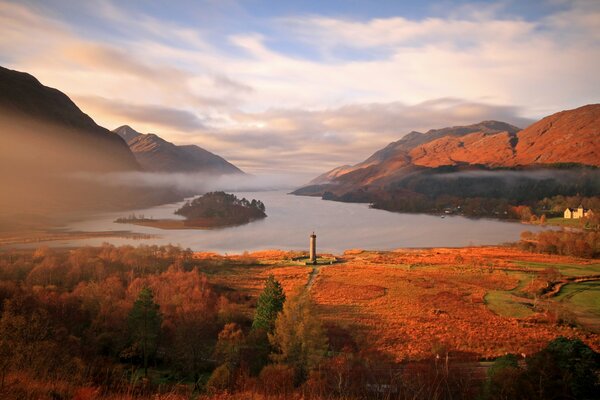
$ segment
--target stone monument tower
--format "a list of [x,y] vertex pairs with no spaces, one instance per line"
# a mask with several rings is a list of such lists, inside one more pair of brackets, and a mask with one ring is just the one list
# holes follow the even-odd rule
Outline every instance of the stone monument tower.
[[309,260],[311,263],[316,264],[317,260],[316,247],[316,236],[314,232],[310,235],[310,243],[309,256]]

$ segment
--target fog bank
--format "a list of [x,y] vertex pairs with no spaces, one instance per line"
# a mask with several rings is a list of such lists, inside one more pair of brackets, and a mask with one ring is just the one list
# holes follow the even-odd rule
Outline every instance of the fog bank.
[[168,173],[134,172],[91,173],[80,172],[69,175],[73,178],[108,186],[122,186],[142,188],[174,190],[186,194],[195,194],[213,191],[226,191],[230,192],[247,191],[290,190],[300,186],[308,177],[304,174],[273,174],[257,175],[241,174],[217,175],[202,173]]

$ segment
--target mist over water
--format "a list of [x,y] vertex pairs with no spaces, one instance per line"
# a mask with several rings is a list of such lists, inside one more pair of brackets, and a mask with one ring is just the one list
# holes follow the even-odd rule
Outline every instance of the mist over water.
[[[101,238],[53,242],[47,242],[51,246],[99,245],[103,242],[115,244],[172,244],[190,248],[195,251],[212,251],[222,253],[236,253],[266,249],[302,250],[307,249],[308,237],[313,230],[317,235],[318,251],[339,254],[347,249],[356,248],[379,250],[388,250],[406,247],[447,247],[474,245],[491,245],[518,240],[521,232],[525,230],[538,231],[539,227],[485,219],[476,220],[455,216],[442,217],[419,214],[403,214],[371,209],[365,204],[342,203],[322,200],[318,198],[288,195],[284,190],[257,192],[237,192],[238,197],[255,198],[265,203],[268,218],[241,226],[207,230],[165,230],[128,224],[119,224],[112,222],[118,217],[127,215],[132,212],[107,213],[88,220],[70,224],[69,229],[77,231],[120,231],[127,230],[159,236],[148,239]],[[172,214],[183,202],[132,211],[145,217],[162,218],[179,218]]]
[[216,175],[208,173],[172,173],[138,172],[88,173],[81,172],[70,174],[72,178],[84,181],[89,181],[108,186],[121,186],[162,189],[171,189],[181,192],[202,193],[221,190],[231,192],[277,190],[291,190],[307,182],[311,175],[293,174],[263,174],[259,175],[245,174],[238,174]]

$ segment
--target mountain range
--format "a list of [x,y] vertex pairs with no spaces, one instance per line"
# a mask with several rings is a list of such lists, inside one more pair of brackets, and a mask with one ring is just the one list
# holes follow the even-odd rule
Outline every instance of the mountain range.
[[[523,201],[561,194],[600,195],[600,103],[552,114],[522,130],[505,122],[485,121],[471,125],[430,130],[425,133],[411,132],[357,164],[338,167],[314,179],[294,194],[319,196],[333,200],[368,202],[385,209],[402,210],[407,207],[424,211],[435,203],[436,207],[448,198],[491,198]],[[194,145],[177,146],[153,134],[143,134],[126,125],[111,131],[98,125],[61,91],[43,85],[29,74],[0,67],[0,182],[7,190],[0,198],[0,211],[5,213],[94,210],[137,207],[175,200],[182,195],[165,190],[129,186],[107,177],[107,173],[132,172],[203,172],[214,175],[243,174],[241,170],[221,157]]]
[[241,170],[223,158],[195,145],[176,145],[163,139],[155,134],[143,134],[126,125],[112,130],[127,142],[137,161],[145,171],[160,172],[202,172],[216,175],[227,174],[244,174]]
[[[444,195],[453,196],[501,197],[510,195],[512,200],[526,199],[526,193],[516,192],[515,186],[533,185],[539,189],[535,196],[600,192],[597,169],[600,165],[600,104],[592,104],[572,110],[563,111],[546,117],[522,130],[512,125],[497,121],[484,121],[473,125],[434,129],[425,133],[411,132],[375,153],[364,161],[356,164],[338,167],[315,178],[305,186],[296,190],[293,194],[319,196],[334,200],[367,202],[386,205],[385,209],[395,209],[394,201],[403,202],[408,198],[432,200]],[[538,174],[535,180],[531,172],[545,170],[545,175]],[[449,177],[462,179],[459,186],[456,180],[448,181]],[[507,181],[507,170],[511,173],[512,181]],[[498,188],[507,189],[505,193],[498,192]],[[485,182],[481,173],[485,172]]]
[[0,138],[0,182],[5,189],[0,197],[0,217],[5,218],[26,214],[61,215],[148,206],[177,200],[190,193],[176,193],[174,189],[141,187],[134,187],[116,178],[114,174],[150,171],[203,171],[211,174],[242,173],[239,169],[218,156],[196,146],[176,146],[154,135],[143,135],[130,129],[118,129],[121,133],[126,130],[135,137],[131,138],[131,148],[121,136],[97,124],[66,95],[57,89],[45,86],[30,74],[0,67],[0,124],[2,131]]

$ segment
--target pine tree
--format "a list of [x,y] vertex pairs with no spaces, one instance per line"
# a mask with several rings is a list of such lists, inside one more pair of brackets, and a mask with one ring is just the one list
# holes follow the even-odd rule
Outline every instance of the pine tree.
[[279,282],[275,279],[273,275],[270,275],[267,280],[263,291],[258,298],[257,306],[252,327],[254,329],[262,329],[268,332],[273,330],[277,314],[282,311],[285,300],[285,295]]
[[154,302],[154,296],[152,290],[145,286],[140,292],[129,315],[129,327],[132,338],[135,344],[141,348],[144,368],[144,374],[147,378],[148,360],[151,354],[156,350],[162,319],[159,309],[159,305]]

